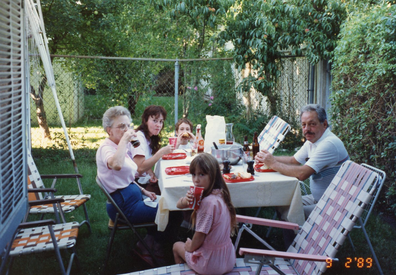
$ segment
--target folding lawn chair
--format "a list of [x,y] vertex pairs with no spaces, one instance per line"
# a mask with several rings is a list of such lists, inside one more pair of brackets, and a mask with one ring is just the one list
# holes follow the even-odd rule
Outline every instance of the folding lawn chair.
[[290,125],[280,118],[274,115],[262,131],[258,137],[258,141],[260,145],[260,150],[264,149],[272,153],[275,151],[275,150],[283,140],[288,132],[289,132],[291,128]]
[[[30,152],[27,153],[28,169],[28,189],[33,190],[42,191],[33,193],[29,192],[29,200],[40,200],[50,198],[60,198],[64,200],[61,204],[62,209],[62,213],[69,213],[81,206],[84,208],[85,220],[80,223],[80,226],[85,223],[86,223],[91,233],[91,228],[85,203],[90,199],[91,195],[87,194],[83,194],[82,188],[79,180],[83,176],[79,174],[62,174],[40,175]],[[79,192],[79,194],[73,195],[53,195],[56,191],[55,186],[57,182],[57,179],[72,179],[76,179]],[[46,204],[44,205],[37,205],[30,208],[29,214],[41,214],[41,219],[46,214],[57,214],[52,204]],[[51,188],[45,188],[43,181],[44,178],[52,178],[53,182]],[[62,217],[63,222],[65,222],[63,215]],[[58,218],[56,222],[59,222]]]
[[[333,260],[338,250],[361,215],[372,199],[378,187],[382,177],[379,174],[351,161],[347,161],[342,166],[321,198],[286,252],[281,252],[275,251],[269,246],[269,250],[246,248],[242,248],[238,251],[241,255],[245,255],[245,261],[252,263],[256,263],[264,266],[262,270],[255,274],[273,274],[264,270],[270,267],[279,272],[284,272],[287,274],[320,274],[324,273]],[[243,228],[247,224],[254,224],[278,227],[286,229],[294,229],[299,228],[297,224],[288,223],[238,215],[237,218],[239,222],[245,223],[239,233],[242,234]],[[239,234],[235,245],[237,248],[240,238]]]
[[[76,257],[75,246],[77,239],[79,227],[79,222],[60,223],[56,224],[54,220],[37,220],[39,221],[26,222],[20,223],[12,238],[12,240],[8,246],[3,258],[3,259],[0,269],[0,274],[3,274],[3,272],[7,266],[8,258],[10,258],[6,274],[11,268],[13,263],[14,257],[23,255],[48,251],[54,251],[61,270],[61,274],[70,274],[73,261]],[[57,211],[62,212],[60,205],[64,200],[60,198],[54,199],[42,199],[38,201],[30,201],[29,204],[30,207],[45,203],[58,207]],[[66,270],[59,250],[64,249],[72,250],[71,253],[67,270]]]
[[117,212],[115,220],[111,223],[110,221],[108,227],[111,231],[109,240],[107,248],[106,256],[104,265],[104,269],[106,269],[108,260],[110,256],[111,250],[115,235],[117,230],[127,230],[125,229],[131,230],[137,236],[139,240],[149,252],[156,264],[158,262],[154,254],[148,246],[141,236],[136,230],[140,228],[145,228],[153,226],[158,226],[154,222],[150,223],[131,224],[125,215],[115,202],[104,186],[102,184],[98,177],[96,177],[96,181],[98,185],[105,195],[107,199],[107,203],[111,204],[116,208]]

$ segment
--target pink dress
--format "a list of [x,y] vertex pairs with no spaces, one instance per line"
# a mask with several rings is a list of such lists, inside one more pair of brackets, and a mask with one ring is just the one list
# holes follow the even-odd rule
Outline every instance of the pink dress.
[[235,265],[236,257],[233,245],[230,236],[231,229],[230,226],[230,214],[221,194],[221,190],[215,189],[211,194],[202,200],[200,207],[197,211],[195,231],[205,233],[206,237],[202,246],[193,252],[185,252],[186,260],[188,266],[200,274],[223,274],[232,270]]

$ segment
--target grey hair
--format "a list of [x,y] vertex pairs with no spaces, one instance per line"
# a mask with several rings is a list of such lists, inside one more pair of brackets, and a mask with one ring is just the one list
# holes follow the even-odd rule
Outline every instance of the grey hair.
[[300,120],[301,122],[301,118],[304,112],[310,112],[314,111],[317,113],[318,117],[320,123],[324,123],[325,120],[327,120],[327,116],[326,112],[324,108],[317,104],[309,104],[303,107],[302,108],[300,112]]
[[109,108],[104,114],[102,119],[102,123],[103,127],[106,132],[108,127],[112,127],[114,119],[115,119],[120,116],[125,115],[129,118],[130,122],[132,122],[131,115],[129,111],[129,110],[122,106],[116,106]]

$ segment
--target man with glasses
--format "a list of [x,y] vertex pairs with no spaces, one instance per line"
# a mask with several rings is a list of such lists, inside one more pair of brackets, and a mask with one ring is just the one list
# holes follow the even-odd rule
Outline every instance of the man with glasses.
[[302,147],[292,156],[274,156],[264,149],[256,155],[256,160],[263,163],[267,166],[287,176],[297,177],[302,182],[310,177],[310,189],[312,194],[303,196],[304,212],[306,219],[323,194],[338,171],[342,163],[349,159],[348,153],[342,141],[330,131],[327,119],[326,111],[320,105],[314,104],[310,104],[301,108],[300,119],[303,134],[306,140]]

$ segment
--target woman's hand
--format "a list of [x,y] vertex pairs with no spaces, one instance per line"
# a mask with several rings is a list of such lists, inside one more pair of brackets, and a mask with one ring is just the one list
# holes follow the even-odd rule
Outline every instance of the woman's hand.
[[137,136],[134,130],[132,129],[130,129],[125,132],[124,133],[121,139],[122,140],[127,143],[131,141],[132,139],[137,137]]
[[125,153],[127,148],[127,144],[131,141],[132,137],[136,137],[135,131],[132,129],[128,129],[130,130],[125,131],[118,144],[116,152],[113,156],[108,159],[107,163],[108,167],[117,171],[121,170],[124,164],[125,160]]
[[158,180],[155,174],[153,173],[152,172],[151,177],[149,181],[152,183],[154,183],[158,181]]
[[156,200],[157,197],[155,193],[153,192],[151,192],[145,189],[143,189],[142,193],[146,196],[150,198],[152,201]]
[[166,146],[161,148],[158,152],[160,152],[162,158],[163,154],[164,155],[172,153],[173,149],[174,151],[174,146],[172,145],[168,145]]

